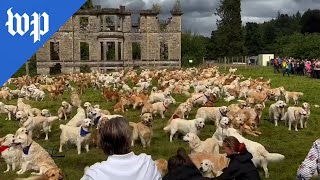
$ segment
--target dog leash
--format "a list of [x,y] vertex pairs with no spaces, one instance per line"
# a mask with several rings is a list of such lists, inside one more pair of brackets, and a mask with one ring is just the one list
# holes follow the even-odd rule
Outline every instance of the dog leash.
[[55,148],[51,147],[48,151],[50,156],[54,158],[61,158],[66,156],[64,155],[56,155],[58,152],[59,151]]

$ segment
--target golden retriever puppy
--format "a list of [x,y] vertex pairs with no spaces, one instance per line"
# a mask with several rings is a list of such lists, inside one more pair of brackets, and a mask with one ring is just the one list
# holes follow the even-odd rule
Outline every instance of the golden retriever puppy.
[[157,168],[163,178],[165,175],[166,173],[167,175],[168,169],[168,164],[167,160],[163,159],[158,159],[154,161],[157,167]]
[[150,145],[153,134],[152,126],[152,122],[153,118],[151,113],[144,113],[141,117],[141,122],[137,123],[131,122],[128,124],[133,127],[132,136],[132,146],[134,146],[134,142],[140,138],[142,144],[144,148],[145,148]]
[[286,91],[284,92],[286,103],[288,104],[291,98],[292,100],[293,98],[294,104],[295,105],[299,104],[298,103],[299,97],[305,95],[301,92],[292,92]]
[[40,146],[39,144],[32,140],[32,138],[25,134],[21,134],[16,137],[13,141],[14,144],[20,145],[23,150],[22,163],[21,169],[16,173],[19,174],[24,174],[26,171],[31,170],[35,170],[40,171],[37,173],[33,173],[31,174],[37,175],[41,175],[45,173],[48,169],[54,168],[58,168],[57,166],[47,151]]
[[196,134],[192,133],[187,133],[183,138],[183,140],[189,143],[189,147],[192,149],[191,153],[197,153],[202,152],[206,153],[219,154],[219,146],[218,141],[215,137],[209,138],[208,137],[205,141],[201,141],[199,137]]
[[204,178],[205,177],[212,178],[218,176],[219,176],[224,172],[216,170],[213,163],[209,159],[205,159],[201,161],[199,170],[200,170]]

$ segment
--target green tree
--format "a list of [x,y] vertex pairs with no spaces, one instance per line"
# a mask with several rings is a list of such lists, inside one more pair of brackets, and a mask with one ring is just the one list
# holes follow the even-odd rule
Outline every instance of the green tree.
[[182,13],[181,2],[180,0],[177,0],[173,8],[172,7],[172,11],[178,13]]
[[217,10],[216,15],[220,16],[220,20],[217,20],[217,30],[215,38],[216,49],[220,56],[234,56],[243,54],[244,50],[244,43],[243,34],[241,26],[242,21],[241,20],[241,4],[240,0],[221,0],[221,6]]
[[93,9],[94,8],[93,1],[91,0],[87,0],[86,3],[79,9]]
[[[37,75],[37,69],[36,60],[36,56],[34,55],[28,60],[29,64],[29,72],[30,76],[34,76]],[[26,75],[26,64],[23,64],[15,73],[12,77],[20,77],[24,75]]]
[[216,31],[212,31],[211,34],[210,40],[209,38],[206,46],[206,58],[213,59],[214,59],[218,57],[216,53],[215,39],[215,35]]
[[318,10],[309,10],[305,12],[301,19],[301,23],[302,27],[301,32],[304,33],[316,33],[314,32],[320,33],[320,10],[316,9]]
[[311,34],[307,34],[295,33],[295,34],[288,36],[284,36],[280,38],[277,40],[280,45],[278,48],[281,48],[282,50],[279,54],[284,57],[285,56],[289,56],[291,57],[304,59],[306,58],[308,59],[319,58],[320,56],[319,46],[320,42],[320,34],[316,33]]
[[153,12],[161,13],[161,7],[159,3],[154,3],[152,6],[151,10],[155,11]]
[[[197,66],[202,63],[203,57],[207,56],[206,55],[206,47],[208,43],[209,39],[199,35],[193,34],[189,31],[187,32],[182,34],[181,42],[182,48],[181,50],[182,60],[181,59],[182,66],[186,67],[191,66]],[[193,60],[193,63],[191,64],[190,65],[189,60]]]
[[262,53],[263,46],[262,37],[259,29],[259,25],[256,23],[252,23],[248,22],[250,23],[246,23],[245,30],[245,46],[247,50],[248,55],[257,55],[260,53]]

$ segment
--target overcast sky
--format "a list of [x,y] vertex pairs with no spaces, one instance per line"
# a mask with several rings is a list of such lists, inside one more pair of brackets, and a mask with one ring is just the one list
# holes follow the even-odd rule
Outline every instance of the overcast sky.
[[[247,22],[256,22],[261,23],[269,20],[276,17],[279,10],[282,13],[286,13],[290,15],[295,14],[298,10],[302,13],[309,9],[320,9],[320,0],[241,0],[241,9],[242,23],[244,24]],[[220,0],[181,0],[182,8],[184,14],[183,17],[182,24],[183,30],[190,30],[193,32],[201,34],[205,36],[210,36],[212,30],[216,29],[216,22],[217,18],[214,14],[216,10],[220,4]],[[151,8],[153,3],[159,3],[162,7],[163,14],[161,18],[166,18],[170,16],[169,12],[175,3],[175,0],[93,0],[95,4],[100,5],[103,7],[116,8],[120,5],[124,5],[130,9],[146,9]]]

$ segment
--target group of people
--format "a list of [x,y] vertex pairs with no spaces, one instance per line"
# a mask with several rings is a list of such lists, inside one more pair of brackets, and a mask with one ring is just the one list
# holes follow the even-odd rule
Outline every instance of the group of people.
[[307,59],[303,60],[290,58],[284,58],[276,57],[273,62],[274,72],[278,72],[278,73],[282,72],[283,76],[287,75],[290,76],[290,74],[303,75],[301,76],[307,75],[312,78],[316,78],[319,79],[320,77],[320,60],[316,59],[308,60]]
[[[137,155],[131,150],[131,129],[127,120],[122,117],[117,117],[101,124],[98,133],[100,146],[107,156],[107,160],[93,165],[86,170],[84,175],[80,180],[100,180],[104,179],[129,180],[203,180],[257,180],[261,179],[257,169],[251,160],[253,156],[247,150],[245,145],[232,136],[227,136],[223,141],[223,148],[229,159],[228,165],[220,176],[213,178],[209,178],[203,177],[201,173],[193,163],[183,148],[179,148],[176,155],[169,158],[168,163],[168,173],[163,177],[162,177],[150,155],[143,154]],[[306,159],[299,168],[297,178],[298,180],[308,179],[308,176],[312,173],[309,167],[312,162],[320,163],[319,158],[320,140],[315,142]],[[316,169],[320,166],[315,166],[314,169]]]

